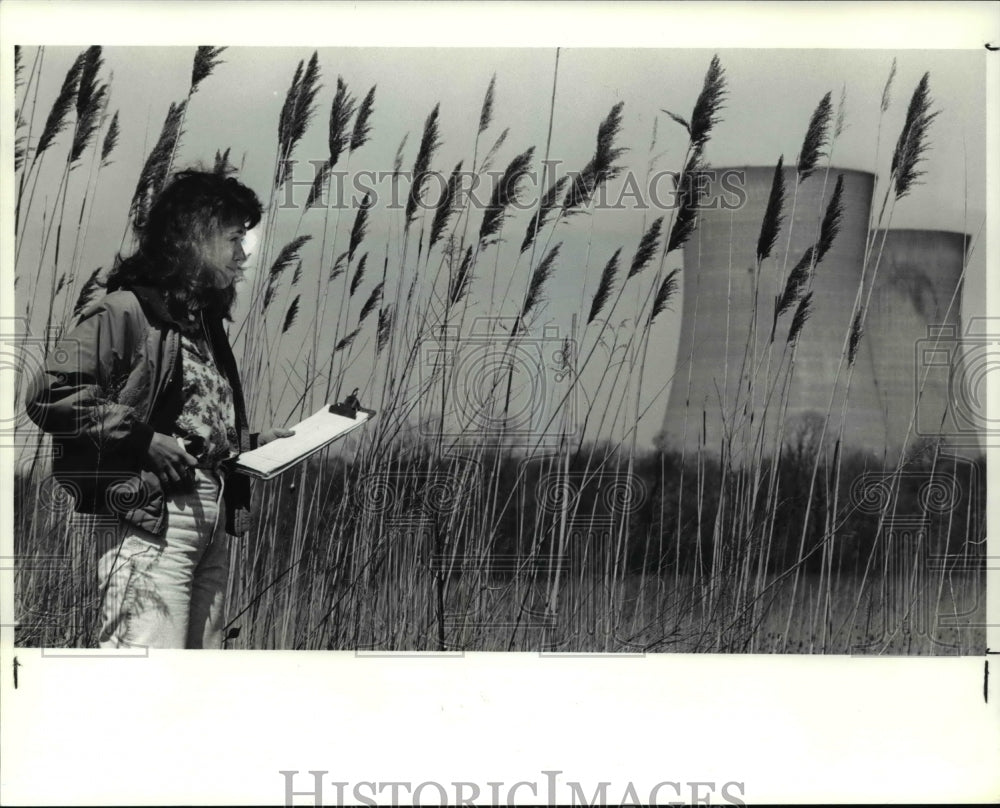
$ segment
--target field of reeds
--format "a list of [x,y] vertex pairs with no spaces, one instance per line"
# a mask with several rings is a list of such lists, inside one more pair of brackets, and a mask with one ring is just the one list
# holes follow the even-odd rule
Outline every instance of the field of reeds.
[[[368,192],[355,205],[329,205],[335,177],[359,171],[381,115],[376,87],[355,89],[325,73],[316,53],[289,68],[290,83],[277,121],[272,174],[256,248],[258,269],[240,291],[239,317],[229,327],[255,428],[293,422],[355,389],[379,414],[364,431],[255,490],[257,525],[232,545],[227,647],[305,649],[976,653],[984,648],[984,462],[956,458],[931,440],[895,458],[843,449],[852,376],[880,264],[882,244],[870,238],[850,322],[845,324],[827,410],[805,429],[786,418],[799,338],[815,305],[811,281],[837,237],[845,203],[831,157],[845,123],[845,100],[824,96],[804,125],[794,187],[786,188],[781,157],[756,244],[756,278],[766,262],[779,262],[784,292],[772,302],[755,295],[743,367],[731,369],[744,380],[723,445],[687,452],[638,444],[638,424],[663,412],[663,345],[653,340],[655,323],[677,315],[681,251],[697,228],[711,141],[729,103],[725,68],[713,57],[688,110],[662,111],[648,146],[648,171],[667,155],[676,155],[675,205],[635,214],[635,235],[608,256],[591,251],[602,191],[622,176],[624,104],[615,104],[591,133],[592,157],[575,170],[557,176],[550,144],[560,71],[555,52],[548,140],[501,160],[514,136],[497,124],[496,76],[468,120],[469,155],[453,167],[439,165],[441,108],[434,106],[397,149],[387,194]],[[14,339],[23,360],[16,390],[101,288],[106,269],[81,265],[98,188],[121,138],[112,83],[97,45],[78,54],[54,100],[38,96],[46,48],[17,50],[16,301],[25,328]],[[84,647],[93,642],[95,545],[67,522],[71,504],[47,476],[47,440],[21,418],[15,500],[17,643]],[[911,93],[902,131],[885,147],[880,124],[872,135],[879,182],[869,231],[890,227],[896,206],[917,192],[936,113],[927,74]],[[127,256],[151,201],[175,168],[188,108],[221,64],[225,49],[205,46],[195,52],[188,94],[170,105],[158,135],[145,149],[119,251]],[[815,173],[828,182],[816,242],[800,257],[782,250],[799,183]],[[553,275],[567,270],[582,278],[578,311],[554,330],[544,315]],[[308,129],[325,126],[328,148],[306,191],[298,151]],[[585,242],[586,267],[560,265],[569,239]],[[63,166],[57,187],[38,186],[46,163]],[[461,190],[470,175],[488,189],[479,205]],[[237,174],[228,151],[215,152],[214,170]],[[891,104],[895,63],[880,101],[883,115]],[[736,418],[741,401],[763,409],[756,418]],[[769,334],[758,329],[757,306],[775,323]],[[680,357],[672,383],[685,381]]]

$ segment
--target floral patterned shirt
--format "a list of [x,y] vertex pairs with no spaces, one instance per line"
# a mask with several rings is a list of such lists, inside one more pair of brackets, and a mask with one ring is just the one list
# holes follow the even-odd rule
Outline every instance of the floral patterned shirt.
[[176,434],[184,441],[188,451],[203,465],[212,466],[237,452],[239,443],[235,427],[236,421],[232,390],[227,378],[217,367],[206,340],[181,334],[183,407],[176,424]]

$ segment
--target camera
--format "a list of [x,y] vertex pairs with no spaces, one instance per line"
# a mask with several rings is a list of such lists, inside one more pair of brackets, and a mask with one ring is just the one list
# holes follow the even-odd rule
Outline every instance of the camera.
[[[987,407],[987,391],[990,375],[1000,370],[1000,334],[989,332],[987,317],[976,317],[969,321],[964,335],[960,335],[956,325],[929,326],[927,337],[918,340],[915,345],[914,399],[917,403],[913,429],[918,436],[942,437],[952,446],[965,446],[976,449],[1000,444],[1000,421],[994,413],[992,419]],[[946,391],[943,404],[931,391],[936,389]],[[993,332],[1000,331],[993,322]]]
[[577,391],[571,367],[576,344],[562,334],[557,326],[544,326],[540,337],[516,331],[516,323],[500,318],[481,317],[475,320],[468,334],[463,337],[455,327],[442,328],[435,338],[424,345],[420,360],[420,431],[424,437],[453,439],[460,444],[483,446],[548,446],[577,431]]

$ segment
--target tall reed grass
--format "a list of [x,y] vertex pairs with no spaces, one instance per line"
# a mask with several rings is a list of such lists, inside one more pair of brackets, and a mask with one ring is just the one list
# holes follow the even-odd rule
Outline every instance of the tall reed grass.
[[[231,558],[229,646],[251,648],[514,649],[966,653],[979,649],[982,504],[970,497],[951,510],[936,510],[907,487],[913,478],[972,491],[983,466],[950,460],[936,445],[883,464],[842,448],[853,371],[883,247],[871,240],[826,411],[804,426],[787,417],[798,343],[817,300],[811,283],[839,230],[845,203],[832,158],[846,112],[827,92],[809,119],[790,190],[779,158],[756,246],[756,280],[765,261],[781,261],[782,292],[768,302],[755,287],[742,367],[724,369],[743,380],[733,401],[723,402],[727,437],[719,453],[701,444],[695,453],[639,447],[637,427],[664,403],[657,319],[672,316],[682,274],[678,253],[696,231],[712,134],[723,123],[728,81],[718,56],[711,59],[689,115],[662,110],[683,136],[665,147],[677,155],[678,205],[636,228],[610,255],[593,245],[599,192],[624,171],[621,131],[629,110],[617,102],[596,125],[591,158],[574,174],[549,177],[552,128],[560,103],[556,53],[542,181],[529,216],[519,218],[539,148],[519,142],[480,211],[460,192],[463,167],[481,179],[505,150],[509,129],[496,130],[503,85],[494,74],[477,114],[432,107],[420,126],[404,205],[379,243],[372,237],[373,196],[347,212],[327,204],[333,167],[350,164],[380,129],[375,86],[359,98],[340,76],[324,102],[324,69],[316,52],[296,65],[280,112],[257,271],[246,295],[246,314],[230,333],[240,358],[253,421],[290,421],[357,385],[380,412],[356,443],[331,448],[272,483],[256,485],[257,524]],[[22,348],[42,332],[41,353],[101,290],[103,271],[79,265],[99,179],[125,133],[108,113],[113,86],[102,78],[102,49],[93,46],[74,60],[46,117],[37,105],[45,49],[35,49],[26,79],[18,50],[17,295],[29,323]],[[93,544],[67,522],[70,504],[46,475],[47,439],[20,425],[25,450],[16,493],[18,643],[83,646],[93,641]],[[187,114],[200,85],[223,68],[223,48],[197,48],[187,96],[169,105],[159,136],[138,169],[129,222],[140,227],[151,200],[176,165]],[[915,89],[870,231],[890,227],[895,207],[917,187],[934,116],[927,75]],[[297,149],[315,120],[327,120],[327,153],[303,207],[285,211],[276,201],[289,191]],[[820,172],[833,189],[815,214],[819,237],[801,257],[788,254],[800,182]],[[540,337],[553,277],[575,271],[581,291],[577,314],[552,347]],[[470,152],[452,168],[438,167],[443,117],[468,121]],[[868,508],[849,493],[854,480],[872,472],[885,473],[884,498]],[[36,201],[39,167],[44,159],[66,161],[55,196]],[[899,538],[893,515],[917,512],[923,519],[919,536]],[[535,403],[526,384],[547,385],[548,404],[526,428],[524,411]],[[570,239],[587,239],[583,267],[562,265]],[[20,249],[29,222],[45,235],[36,256]],[[555,352],[526,376],[524,358],[540,345]],[[68,188],[75,179],[84,186],[75,222],[67,209]],[[402,183],[409,136],[399,146],[392,183]],[[679,357],[673,384],[690,384],[688,357]],[[654,124],[648,170],[664,153]],[[439,169],[448,179],[435,199],[428,180]],[[623,337],[609,325],[624,316],[634,325]],[[227,153],[216,153],[217,171],[231,171]],[[758,310],[767,310],[772,328],[758,328]],[[880,105],[887,112],[895,62]]]

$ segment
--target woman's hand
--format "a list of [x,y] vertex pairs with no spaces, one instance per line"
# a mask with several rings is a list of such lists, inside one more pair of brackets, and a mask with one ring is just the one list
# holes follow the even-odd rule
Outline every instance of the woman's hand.
[[177,438],[154,432],[147,453],[147,464],[160,480],[165,492],[189,488],[193,480],[193,469],[197,464],[197,459],[185,451]]
[[272,428],[261,432],[258,436],[257,445],[262,446],[276,439],[280,438],[289,437],[295,434],[294,430],[283,428]]

